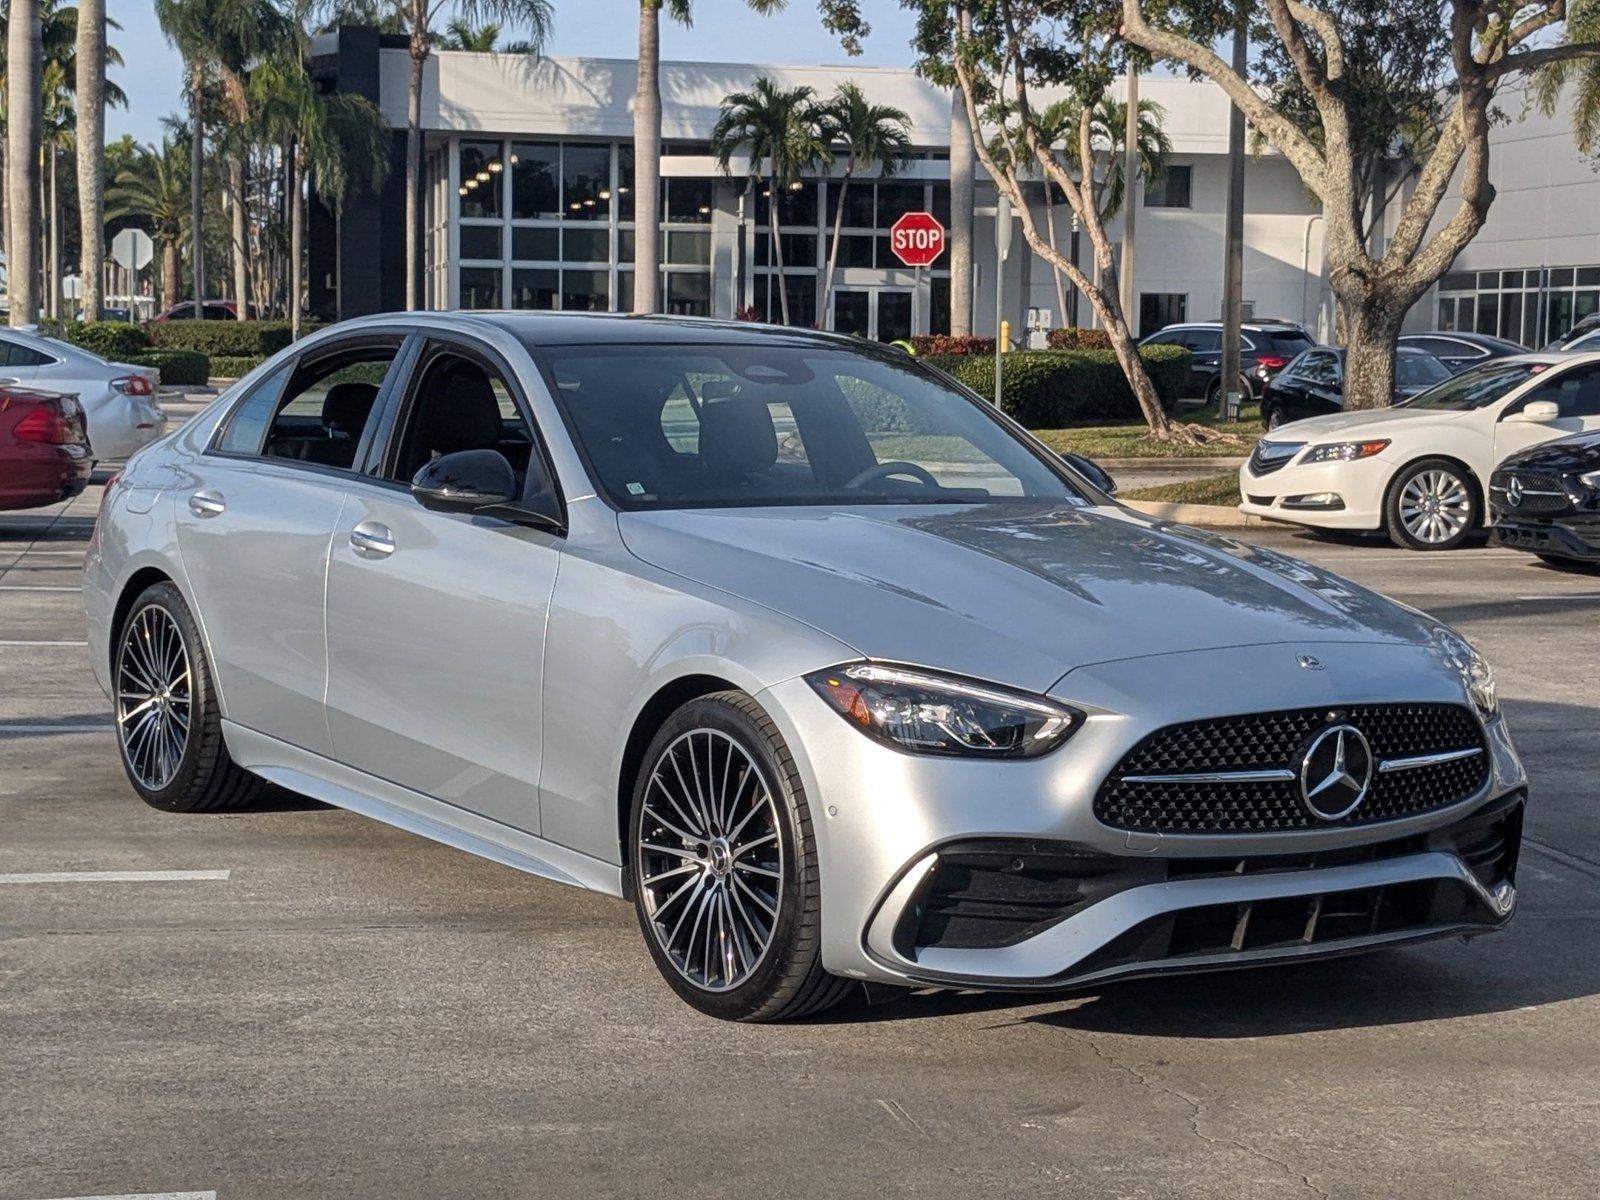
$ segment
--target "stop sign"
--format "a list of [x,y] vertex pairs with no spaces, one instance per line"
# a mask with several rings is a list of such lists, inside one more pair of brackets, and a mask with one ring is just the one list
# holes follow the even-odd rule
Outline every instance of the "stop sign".
[[944,228],[929,212],[913,212],[904,214],[890,227],[890,246],[893,252],[907,267],[928,266],[938,259],[945,249],[946,237]]

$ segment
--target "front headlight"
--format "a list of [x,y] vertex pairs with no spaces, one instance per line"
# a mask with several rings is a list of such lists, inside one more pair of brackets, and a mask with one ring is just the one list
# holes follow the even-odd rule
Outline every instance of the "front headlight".
[[1452,630],[1441,626],[1436,631],[1436,639],[1459,675],[1470,700],[1481,718],[1487,721],[1498,713],[1498,696],[1492,669],[1483,657],[1469,641]]
[[1313,446],[1307,451],[1302,461],[1303,465],[1307,464],[1336,461],[1341,462],[1353,461],[1374,456],[1380,453],[1392,443],[1387,439],[1365,441],[1332,443]]
[[1586,486],[1593,489],[1600,489],[1600,471],[1595,471],[1579,476],[1580,482]]
[[922,754],[1012,759],[1037,757],[1055,748],[1073,734],[1085,718],[1082,713],[1049,700],[958,677],[873,663],[857,663],[809,674],[806,680],[833,709],[864,733],[897,749]]

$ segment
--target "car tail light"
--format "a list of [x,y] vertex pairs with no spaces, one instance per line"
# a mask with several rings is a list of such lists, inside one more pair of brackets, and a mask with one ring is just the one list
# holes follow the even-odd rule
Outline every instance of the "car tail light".
[[1257,355],[1257,365],[1270,370],[1278,370],[1286,366],[1289,360],[1285,357],[1272,355]]
[[60,445],[82,444],[87,441],[82,418],[82,411],[77,402],[68,396],[40,400],[19,421],[13,429],[14,438],[20,442]]
[[150,397],[154,392],[150,379],[142,375],[128,375],[112,379],[110,383],[113,389],[125,395]]

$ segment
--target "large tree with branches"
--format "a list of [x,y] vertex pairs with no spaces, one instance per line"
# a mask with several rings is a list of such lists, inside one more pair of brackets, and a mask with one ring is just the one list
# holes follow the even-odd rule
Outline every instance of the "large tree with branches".
[[[1234,70],[1212,47],[1239,16],[1234,4],[1215,0],[1121,0],[1123,35],[1153,56],[1177,63],[1216,82],[1265,140],[1286,157],[1325,210],[1329,282],[1339,304],[1347,347],[1346,407],[1379,408],[1391,400],[1396,339],[1407,311],[1429,290],[1482,227],[1496,192],[1490,181],[1490,135],[1496,94],[1510,79],[1546,71],[1588,79],[1578,90],[1593,95],[1600,45],[1600,0],[1439,0],[1438,4],[1384,6],[1381,16],[1346,0],[1314,5],[1298,0],[1262,0],[1255,36],[1292,69],[1290,93],[1266,87]],[[1443,104],[1433,132],[1405,148],[1416,181],[1402,200],[1379,254],[1370,238],[1373,137],[1364,125],[1372,97],[1370,54],[1361,48],[1370,34],[1361,14],[1388,22],[1430,23],[1442,31],[1437,77],[1428,82]],[[1454,183],[1460,198],[1448,215],[1436,221]],[[1428,30],[1410,30],[1425,43]]]

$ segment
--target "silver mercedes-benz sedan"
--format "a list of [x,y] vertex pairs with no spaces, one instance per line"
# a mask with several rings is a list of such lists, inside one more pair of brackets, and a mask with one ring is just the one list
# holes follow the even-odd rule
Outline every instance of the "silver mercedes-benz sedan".
[[861,981],[946,988],[1065,989],[1127,976],[1298,960],[1498,928],[1511,917],[1526,782],[1483,660],[1441,623],[1289,557],[1136,514],[947,377],[894,350],[831,335],[665,318],[466,313],[376,316],[323,330],[262,365],[181,430],[138,453],[107,492],[85,568],[91,660],[115,707],[123,765],[150,805],[190,813],[245,805],[267,781],[532,873],[631,900],[660,973],[689,1004],[718,1017],[765,1021],[819,1012]]

